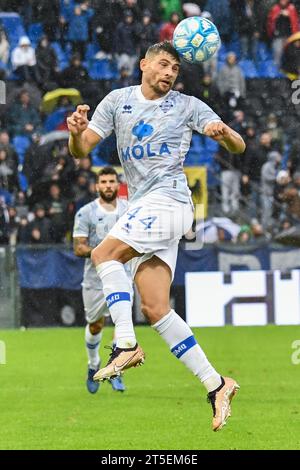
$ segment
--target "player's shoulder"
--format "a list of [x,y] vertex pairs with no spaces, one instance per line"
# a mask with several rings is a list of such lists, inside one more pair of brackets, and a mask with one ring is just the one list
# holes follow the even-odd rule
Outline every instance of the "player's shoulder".
[[77,216],[78,217],[87,216],[97,209],[97,199],[94,200],[86,204],[79,209],[76,214]]
[[119,100],[128,99],[134,94],[137,87],[138,86],[128,86],[130,87],[126,87],[113,90],[105,96],[108,97],[110,97],[113,101],[118,102]]

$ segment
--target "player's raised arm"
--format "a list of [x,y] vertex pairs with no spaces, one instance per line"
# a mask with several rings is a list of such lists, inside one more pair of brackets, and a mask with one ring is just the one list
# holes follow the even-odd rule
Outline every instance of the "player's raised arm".
[[206,125],[204,129],[204,134],[209,137],[215,140],[227,150],[232,153],[240,154],[244,152],[246,147],[245,143],[243,139],[237,132],[232,129],[227,125],[221,121],[217,121],[215,122],[211,122]]
[[71,116],[67,118],[67,122],[68,128],[70,132],[69,141],[69,148],[71,155],[76,158],[82,158],[86,157],[91,150],[100,142],[101,138],[98,134],[91,129],[88,128],[89,122],[87,115],[87,113],[90,109],[88,105],[78,105],[76,110]]

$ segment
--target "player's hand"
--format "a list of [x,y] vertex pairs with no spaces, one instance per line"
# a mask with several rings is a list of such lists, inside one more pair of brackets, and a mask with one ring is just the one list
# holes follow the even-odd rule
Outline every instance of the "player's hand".
[[204,134],[209,137],[213,138],[215,140],[220,140],[229,136],[231,132],[231,129],[224,123],[220,121],[216,122],[212,122],[207,124],[204,129]]
[[89,121],[87,117],[87,113],[90,109],[91,108],[87,105],[78,105],[75,112],[73,112],[71,116],[67,118],[67,125],[70,132],[74,135],[78,135],[80,134],[88,127]]

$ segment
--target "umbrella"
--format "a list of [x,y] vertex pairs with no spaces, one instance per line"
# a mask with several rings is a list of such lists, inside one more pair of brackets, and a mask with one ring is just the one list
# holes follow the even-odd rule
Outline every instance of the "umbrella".
[[298,226],[294,226],[290,228],[282,231],[278,234],[275,237],[275,241],[281,244],[290,246],[299,247],[300,247],[300,227]]
[[299,77],[298,70],[300,49],[293,49],[293,43],[300,40],[300,31],[292,35],[286,40],[283,52],[282,63],[281,67],[286,76],[291,80],[295,80]]
[[46,93],[43,97],[42,101],[41,110],[46,113],[50,113],[56,108],[61,97],[68,97],[72,104],[76,105],[83,101],[80,93],[77,89],[73,88],[59,88],[52,91]]
[[69,132],[67,131],[53,131],[46,134],[41,137],[39,145],[44,145],[54,141],[61,140],[67,140],[69,137]]

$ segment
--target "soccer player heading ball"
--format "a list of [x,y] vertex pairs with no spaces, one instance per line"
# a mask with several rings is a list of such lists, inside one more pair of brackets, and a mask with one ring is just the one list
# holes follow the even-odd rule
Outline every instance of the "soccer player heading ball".
[[103,139],[115,129],[119,156],[129,188],[129,210],[121,217],[105,238],[90,254],[101,281],[109,310],[115,326],[116,348],[111,355],[107,365],[95,374],[94,380],[104,380],[116,376],[128,368],[138,366],[144,362],[144,352],[137,343],[133,326],[130,295],[131,287],[123,265],[131,260],[131,271],[140,294],[142,310],[152,326],[168,344],[172,353],[196,375],[206,388],[213,410],[213,431],[221,430],[230,414],[230,403],[238,388],[238,384],[231,378],[222,377],[211,365],[187,324],[170,306],[169,299],[170,286],[174,275],[179,239],[190,229],[193,218],[193,208],[189,190],[183,170],[183,161],[189,148],[192,132],[197,131],[214,139],[232,153],[244,153],[245,144],[241,136],[221,121],[220,117],[201,100],[171,90],[180,70],[180,56],[169,42],[152,45],[140,63],[142,74],[142,84],[112,91],[99,103],[90,122],[87,117],[88,105],[82,105],[68,118],[70,153],[77,158],[84,157]]

